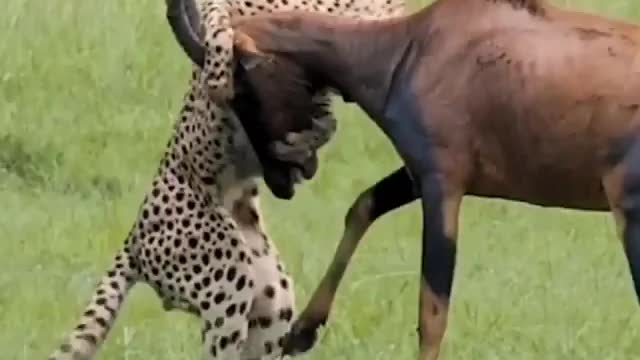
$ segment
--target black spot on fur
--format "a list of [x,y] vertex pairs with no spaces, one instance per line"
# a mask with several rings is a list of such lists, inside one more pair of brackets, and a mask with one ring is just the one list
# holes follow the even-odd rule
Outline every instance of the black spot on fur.
[[231,304],[226,308],[225,313],[228,316],[226,317],[231,317],[235,315],[237,307],[236,304]]
[[96,317],[95,320],[96,323],[100,326],[104,328],[108,327],[107,326],[107,322],[104,318],[100,317]]
[[275,290],[271,285],[267,285],[264,290],[264,294],[267,298],[272,299],[274,298],[275,294]]
[[231,333],[230,340],[232,344],[237,342],[238,341],[240,336],[240,332],[236,330]]
[[262,317],[258,317],[258,322],[261,328],[265,329],[270,327],[272,323],[272,319],[268,317],[264,316],[260,316]]
[[287,322],[291,320],[293,316],[293,312],[291,308],[284,308],[280,310],[279,315],[279,319],[283,321],[287,321]]
[[223,350],[227,347],[228,343],[228,338],[225,336],[221,336],[219,343],[221,351],[222,350]]
[[227,295],[223,292],[218,292],[214,297],[214,302],[215,304],[219,304],[223,302],[226,296]]
[[234,280],[236,276],[237,272],[235,266],[230,266],[227,272],[226,278],[229,282]]
[[221,269],[216,269],[214,273],[214,281],[220,281],[224,274],[224,271]]
[[214,326],[217,328],[219,328],[223,326],[225,321],[223,317],[217,317],[214,321]]
[[280,280],[281,287],[286,290],[287,289],[289,288],[289,285],[287,280],[283,278],[283,279]]
[[198,264],[196,264],[193,266],[193,270],[194,274],[198,275],[199,274],[202,272],[202,266]]
[[241,291],[245,287],[246,283],[246,279],[245,275],[241,275],[238,279],[236,283],[236,289],[237,291]]

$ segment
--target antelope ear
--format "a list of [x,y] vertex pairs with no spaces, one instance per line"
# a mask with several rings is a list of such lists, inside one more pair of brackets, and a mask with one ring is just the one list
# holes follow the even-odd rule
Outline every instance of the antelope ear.
[[246,70],[250,70],[255,67],[267,59],[267,56],[257,48],[255,41],[248,35],[239,31],[234,31],[234,55],[241,66]]

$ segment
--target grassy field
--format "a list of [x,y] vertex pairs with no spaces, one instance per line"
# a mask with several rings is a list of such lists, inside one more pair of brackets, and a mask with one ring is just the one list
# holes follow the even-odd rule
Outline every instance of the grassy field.
[[[147,0],[74,1],[62,0],[4,0],[0,20],[0,360],[43,359],[75,322],[96,281],[127,233],[168,139],[188,78],[188,63],[174,42],[164,18],[164,2]],[[640,313],[613,223],[607,215],[543,209],[513,203],[467,199],[463,207],[458,268],[450,326],[445,342],[444,359],[573,359],[621,360],[640,359]],[[415,204],[384,218],[370,230],[340,291],[329,329],[323,332],[321,343],[306,359],[412,359],[416,348],[415,325],[420,233],[419,207]],[[337,138],[323,153],[320,174],[289,202],[274,199],[264,192],[267,223],[296,281],[298,306],[303,307],[327,265],[342,230],[342,218],[353,198],[363,189],[400,164],[387,141],[356,108],[338,105],[341,122]],[[164,312],[150,289],[142,285],[133,292],[99,359],[199,359],[199,324],[187,315]],[[634,0],[564,0],[563,4],[628,18],[640,17],[640,5]]]

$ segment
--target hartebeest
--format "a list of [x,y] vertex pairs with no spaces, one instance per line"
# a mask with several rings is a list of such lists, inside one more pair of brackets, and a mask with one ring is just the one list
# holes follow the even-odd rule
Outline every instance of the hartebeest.
[[[420,359],[437,359],[446,324],[455,265],[458,208],[464,195],[509,199],[542,206],[604,211],[611,210],[621,233],[637,295],[640,291],[640,142],[637,135],[640,122],[640,78],[636,64],[640,48],[640,26],[559,8],[540,0],[439,0],[412,15],[384,21],[357,21],[333,16],[294,12],[244,19],[235,23],[236,58],[245,77],[238,80],[251,88],[254,96],[267,102],[271,92],[287,92],[289,101],[308,102],[315,89],[330,87],[359,105],[387,135],[406,165],[362,194],[347,215],[345,233],[332,264],[289,339],[290,353],[307,350],[313,344],[316,328],[326,320],[337,287],[355,247],[369,225],[377,217],[420,197],[423,211],[422,270],[419,321]],[[288,129],[310,126],[308,116],[298,113],[290,114],[285,106],[245,127],[266,129],[252,140],[259,147],[281,138]],[[201,46],[193,36],[185,48],[189,56]],[[283,77],[267,82],[262,74],[280,70]]]

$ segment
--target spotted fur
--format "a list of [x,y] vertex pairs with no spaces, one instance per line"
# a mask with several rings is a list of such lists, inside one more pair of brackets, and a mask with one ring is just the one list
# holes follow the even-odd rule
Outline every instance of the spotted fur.
[[[107,336],[130,289],[139,281],[150,285],[160,298],[166,310],[178,309],[200,317],[202,322],[203,359],[266,359],[280,357],[284,335],[288,332],[295,313],[293,283],[279,258],[278,251],[267,235],[261,219],[256,179],[261,173],[260,165],[236,116],[229,107],[211,97],[211,90],[226,76],[230,62],[228,17],[289,9],[305,9],[373,17],[395,14],[395,0],[280,0],[236,1],[202,0],[200,12],[206,15],[205,27],[209,52],[205,69],[194,68],[190,85],[172,135],[151,187],[139,209],[136,221],[111,266],[99,282],[77,325],[48,359],[53,360],[82,360],[91,359]],[[317,118],[331,119],[327,98],[317,103],[326,105]]]

